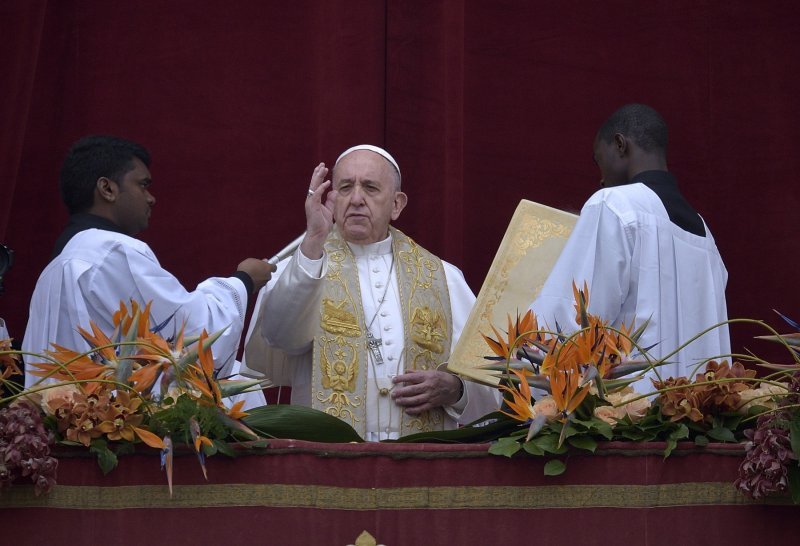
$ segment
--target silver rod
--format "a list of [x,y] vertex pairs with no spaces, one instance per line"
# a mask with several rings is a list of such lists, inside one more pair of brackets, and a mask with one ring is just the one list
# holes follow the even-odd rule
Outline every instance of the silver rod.
[[303,240],[305,236],[305,232],[298,237],[267,261],[276,266],[278,262],[288,257],[299,247]]

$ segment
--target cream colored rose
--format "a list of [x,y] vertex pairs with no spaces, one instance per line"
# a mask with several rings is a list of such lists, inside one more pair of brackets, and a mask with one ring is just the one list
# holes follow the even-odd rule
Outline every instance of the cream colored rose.
[[635,392],[631,392],[623,396],[621,401],[623,404],[621,408],[631,421],[635,423],[642,419],[647,413],[650,407],[650,400],[646,397],[633,400],[641,395]]
[[624,401],[624,397],[630,392],[632,392],[632,389],[626,388],[625,389],[607,394],[605,399],[611,404],[617,406],[621,405]]
[[625,415],[621,408],[616,408],[612,406],[597,406],[594,411],[594,416],[613,426]]
[[548,422],[556,420],[558,413],[558,409],[554,399],[550,396],[547,396],[535,402],[533,407],[534,415],[544,415]]
[[627,414],[632,422],[637,422],[645,416],[650,407],[650,402],[646,396],[634,401],[641,395],[633,390],[630,386],[621,390],[611,393],[606,396],[607,401],[617,408],[619,416],[617,421]]
[[778,385],[761,383],[760,388],[764,390],[771,395],[781,397],[789,395],[789,390],[787,384],[782,384]]
[[62,385],[56,384],[40,392],[41,396],[41,400],[40,405],[43,411],[48,415],[54,415],[52,408],[63,403],[55,404],[55,402],[61,400],[71,404],[74,400],[74,396],[82,391],[74,384],[68,384]]
[[787,387],[783,386],[762,383],[758,388],[748,389],[739,393],[740,397],[740,405],[737,412],[745,415],[752,406],[762,406],[771,409],[777,409],[778,398],[788,395],[789,392]]

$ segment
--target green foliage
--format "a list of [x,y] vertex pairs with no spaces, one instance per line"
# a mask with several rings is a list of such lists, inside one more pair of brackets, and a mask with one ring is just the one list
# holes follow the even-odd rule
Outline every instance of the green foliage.
[[712,429],[708,431],[707,435],[712,439],[721,442],[735,442],[736,440],[734,433],[730,429],[720,426]]
[[512,456],[520,450],[522,446],[521,446],[516,437],[504,437],[506,438],[501,438],[490,447],[489,453],[496,455],[500,455],[508,457]]
[[328,414],[312,408],[290,405],[270,405],[248,410],[247,416],[242,419],[244,424],[260,435],[272,438],[288,438],[311,441],[336,443],[359,442],[363,441],[355,430],[345,422]]
[[545,453],[556,454],[563,454],[568,451],[568,447],[565,445],[559,445],[560,429],[558,433],[554,430],[543,434],[539,434],[526,443],[532,443]]
[[207,456],[210,456],[219,453],[231,457],[235,457],[236,453],[231,447],[229,443],[215,439],[213,439],[212,442],[213,447],[205,445],[203,446],[204,452]]
[[554,459],[547,462],[544,467],[544,475],[549,476],[556,476],[560,475],[564,473],[566,469],[566,465],[561,460]]
[[223,441],[228,439],[230,432],[223,422],[222,415],[219,408],[199,403],[188,395],[182,394],[174,401],[174,405],[160,410],[151,415],[149,422],[149,429],[159,437],[170,436],[175,445],[181,442],[187,445],[193,445],[189,422],[192,417],[197,421],[204,435],[212,441],[216,440]]
[[430,443],[481,443],[493,441],[505,436],[513,435],[517,436],[524,435],[527,431],[519,432],[521,428],[525,427],[525,424],[513,419],[498,411],[489,414],[466,426],[450,430],[423,432],[405,436],[395,440],[384,440],[383,443],[415,443],[419,442]]
[[664,454],[664,458],[668,457],[677,446],[678,441],[689,437],[689,429],[686,425],[681,423],[674,428],[669,434],[666,439],[666,448]]
[[597,447],[597,441],[590,436],[578,436],[568,439],[568,443],[573,447],[589,451],[592,453],[594,453]]
[[531,455],[536,456],[541,456],[545,455],[545,451],[535,441],[531,440],[532,441],[526,441],[522,446],[525,451]]
[[577,433],[578,431],[582,434],[594,434],[598,435],[607,441],[612,439],[614,435],[614,431],[610,425],[601,419],[594,417],[590,417],[590,418],[583,420],[574,419],[571,421],[575,427]]
[[99,438],[94,440],[90,444],[90,452],[95,454],[99,465],[104,475],[106,475],[116,467],[118,463],[117,455],[109,449],[106,439]]
[[[674,423],[660,413],[659,407],[652,406],[646,415],[634,423],[627,415],[613,426],[593,415],[588,409],[596,407],[600,402],[594,397],[587,397],[586,403],[564,424],[556,421],[545,425],[536,436],[526,442],[525,437],[528,428],[517,420],[517,430],[499,437],[489,453],[511,456],[521,451],[532,456],[561,455],[573,449],[595,452],[600,441],[662,442],[666,444],[663,454],[666,459],[681,441],[693,441],[696,446],[703,447],[712,442],[739,442],[743,437],[743,430],[748,426],[747,415],[733,414],[721,414],[709,417],[707,421],[695,423],[685,419]],[[793,451],[800,452],[800,436],[800,422],[793,424]],[[551,461],[554,472],[546,475],[557,475],[565,471],[567,465],[561,461]],[[497,431],[502,432],[503,428],[499,427]]]

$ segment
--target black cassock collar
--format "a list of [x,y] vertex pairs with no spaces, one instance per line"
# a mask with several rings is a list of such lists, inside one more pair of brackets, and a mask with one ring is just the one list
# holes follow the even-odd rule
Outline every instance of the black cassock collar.
[[640,173],[633,177],[629,183],[642,183],[653,191],[662,202],[669,216],[670,221],[685,231],[700,236],[706,236],[704,224],[700,216],[690,205],[679,191],[676,178],[668,171],[652,170]]
[[121,233],[124,233],[119,226],[107,219],[90,213],[79,213],[71,216],[67,225],[57,239],[54,248],[51,258],[52,259],[59,255],[70,239],[78,233],[85,230],[94,228]]

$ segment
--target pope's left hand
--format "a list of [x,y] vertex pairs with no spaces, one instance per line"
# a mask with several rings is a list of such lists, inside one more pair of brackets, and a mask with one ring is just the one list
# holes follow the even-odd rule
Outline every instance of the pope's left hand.
[[394,377],[393,382],[396,386],[392,392],[392,397],[398,405],[404,407],[405,412],[410,415],[417,415],[423,412],[440,407],[452,405],[459,401],[461,390],[461,380],[453,374],[441,371],[412,371]]

